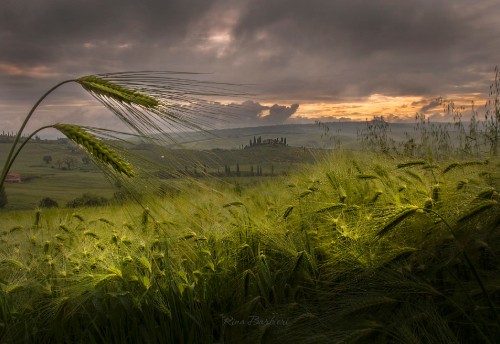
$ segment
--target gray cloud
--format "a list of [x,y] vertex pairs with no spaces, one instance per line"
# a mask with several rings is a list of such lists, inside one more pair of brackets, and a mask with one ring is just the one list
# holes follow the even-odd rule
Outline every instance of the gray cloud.
[[374,93],[382,93],[396,95],[434,95],[468,83],[471,79],[482,80],[477,72],[486,68],[491,70],[497,62],[495,55],[489,55],[492,51],[499,52],[499,48],[491,44],[500,42],[498,36],[500,25],[494,22],[494,16],[500,14],[499,3],[491,1],[482,1],[478,3],[446,1],[404,1],[388,0],[373,2],[355,0],[335,1],[275,1],[257,0],[249,2],[235,31],[241,47],[250,46],[257,50],[267,49],[274,67],[285,69],[303,81],[301,93],[316,99],[328,95],[332,98],[350,96],[364,96]]
[[466,29],[452,16],[458,14],[444,2],[412,0],[406,1],[388,0],[373,2],[358,0],[329,1],[315,0],[306,2],[281,0],[277,1],[256,0],[248,3],[242,19],[236,29],[237,34],[247,40],[258,39],[256,33],[264,31],[272,31],[275,39],[290,41],[290,48],[312,49],[326,51],[329,55],[340,50],[345,54],[367,58],[366,54],[372,54],[378,51],[397,51],[410,52],[432,51],[453,45]]
[[225,105],[219,104],[218,108],[211,107],[213,112],[217,112],[223,114],[227,114],[226,119],[229,119],[231,125],[241,127],[250,126],[269,125],[282,124],[289,121],[290,117],[295,114],[300,104],[293,104],[289,106],[275,104],[271,106],[267,106],[255,101],[248,100],[242,103],[233,103]]
[[416,106],[421,106],[420,108],[420,112],[425,113],[430,110],[434,109],[438,107],[443,104],[437,99],[427,100],[424,99],[424,100],[416,102],[412,102],[411,105]]
[[[291,104],[318,102],[329,103],[360,100],[376,93],[392,96],[420,96],[426,99],[453,94],[487,92],[500,51],[500,3],[496,0],[406,0],[363,1],[359,0],[272,0],[212,0],[127,1],[109,0],[3,0],[0,15],[0,121],[2,126],[15,122],[20,108],[29,106],[47,89],[60,80],[93,73],[128,70],[176,70],[214,72],[206,78],[228,82],[253,84],[258,92],[256,110],[264,103]],[[73,88],[59,90],[51,100],[59,104],[77,102],[83,93]],[[264,110],[269,112],[268,121],[276,123],[287,119],[294,108],[277,105]],[[259,118],[253,111],[252,120],[261,124],[266,117]]]
[[265,120],[270,122],[273,123],[282,123],[285,121],[296,112],[299,107],[299,104],[293,104],[289,107],[281,105],[275,104],[273,106],[269,107],[269,115],[264,117]]
[[[132,61],[136,61],[148,53],[154,53],[158,47],[175,46],[184,40],[192,24],[205,14],[211,6],[209,1],[195,0],[143,1],[139,2],[111,0],[106,1],[92,0],[69,1],[61,0],[31,0],[28,7],[25,1],[5,0],[0,13],[0,38],[2,46],[9,47],[0,53],[0,61],[15,63],[22,66],[28,66],[40,64],[59,65],[70,67],[78,72],[91,66],[98,69],[101,62],[108,68],[115,63],[115,68],[122,68]],[[152,57],[148,56],[142,61],[147,64]]]

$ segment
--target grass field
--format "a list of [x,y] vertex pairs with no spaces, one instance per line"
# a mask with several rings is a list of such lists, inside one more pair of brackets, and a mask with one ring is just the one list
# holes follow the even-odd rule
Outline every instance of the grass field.
[[[494,343],[500,335],[499,305],[500,301],[499,160],[495,158],[448,158],[440,160],[414,159],[340,149],[318,158],[315,164],[304,164],[287,175],[260,179],[259,184],[243,183],[237,188],[221,179],[212,181],[196,178],[178,187],[178,191],[164,198],[147,193],[143,207],[134,203],[93,208],[2,211],[0,216],[2,248],[0,252],[0,342],[50,343],[86,342],[91,343],[280,343]],[[67,171],[56,172],[36,161],[37,168],[62,177]],[[94,172],[78,172],[82,177]]]

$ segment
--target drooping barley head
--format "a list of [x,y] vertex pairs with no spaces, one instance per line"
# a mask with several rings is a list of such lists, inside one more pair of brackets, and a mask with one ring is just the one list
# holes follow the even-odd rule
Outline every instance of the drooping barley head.
[[161,103],[156,99],[147,95],[116,84],[93,75],[91,76],[86,76],[78,79],[77,82],[81,84],[86,90],[97,95],[104,96],[115,99],[120,102],[124,102],[130,104],[134,104],[142,106],[146,108],[153,108],[159,105]]
[[97,137],[86,131],[81,126],[68,124],[56,124],[52,126],[59,131],[72,141],[74,142],[91,154],[97,161],[111,167],[117,172],[125,175],[132,178],[135,174],[129,163],[120,157],[102,141],[97,138]]

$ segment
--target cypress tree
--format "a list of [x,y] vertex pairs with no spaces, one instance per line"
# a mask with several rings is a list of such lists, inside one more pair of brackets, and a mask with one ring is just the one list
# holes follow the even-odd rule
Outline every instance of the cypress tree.
[[7,204],[8,202],[7,195],[5,191],[5,187],[3,185],[2,188],[0,190],[0,208],[4,208]]

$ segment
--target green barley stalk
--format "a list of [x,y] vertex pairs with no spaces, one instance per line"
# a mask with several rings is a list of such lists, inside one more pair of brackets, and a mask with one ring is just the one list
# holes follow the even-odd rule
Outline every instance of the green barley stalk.
[[421,165],[425,165],[426,163],[426,161],[422,160],[418,160],[414,161],[410,161],[398,164],[397,167],[398,169],[407,167],[411,167]]
[[385,235],[391,230],[397,226],[400,223],[407,218],[416,213],[419,208],[415,206],[410,206],[405,208],[396,215],[391,218],[388,222],[384,224],[380,230],[376,233],[376,238],[380,238]]
[[356,176],[359,179],[367,179],[365,180],[372,179],[379,179],[379,177],[375,175],[364,174],[360,174]]
[[[460,252],[464,258],[481,290],[484,297],[490,309],[495,317],[497,325],[500,325],[500,316],[497,311],[495,305],[493,301],[490,297],[487,291],[483,281],[468,254],[463,247],[455,232],[453,228],[449,223],[442,215],[435,211],[431,209],[422,209],[426,213],[434,215],[441,219],[452,235],[454,239],[458,245]],[[485,202],[474,208],[470,211],[460,217],[457,221],[457,223],[462,223],[466,221],[488,209],[498,204],[496,201],[492,200],[492,201]]]
[[[21,137],[23,131],[34,112],[40,103],[51,93],[56,89],[64,84],[72,82],[74,80],[66,80],[56,85],[49,90],[36,102],[23,122],[16,136],[3,168],[2,173],[0,177],[0,190],[3,186],[4,182],[14,160],[22,146],[20,148],[16,154],[15,151],[17,145]],[[28,138],[25,142],[26,142],[30,139]]]
[[433,186],[431,190],[432,194],[432,201],[435,203],[439,201],[440,193],[440,186],[441,185],[437,184]]
[[156,99],[154,98],[136,91],[131,90],[121,86],[112,83],[96,76],[86,76],[77,80],[87,91],[111,98],[130,104],[136,104],[151,109],[156,107],[161,103]]
[[99,162],[101,162],[115,170],[117,172],[125,175],[132,178],[135,174],[129,163],[120,157],[109,147],[95,136],[85,130],[80,126],[68,124],[54,124],[52,127],[58,130],[69,139],[84,149]]
[[442,174],[445,174],[450,171],[458,167],[464,167],[481,165],[485,165],[486,163],[487,162],[479,161],[468,161],[470,162],[465,162],[461,163],[457,162],[452,163],[445,168],[442,172]]
[[44,126],[34,131],[18,148],[15,152],[6,162],[4,166],[5,176],[2,175],[0,186],[2,185],[9,170],[11,169],[12,165],[23,148],[30,140],[33,137],[41,131],[48,128],[56,129],[91,155],[98,162],[115,170],[115,171],[128,177],[133,177],[135,174],[127,161],[119,157],[116,152],[95,136],[90,133],[88,128],[80,126],[68,124],[55,124],[53,125]]
[[290,215],[294,208],[294,206],[289,206],[286,210],[283,215],[283,219],[287,219],[289,215]]
[[[176,130],[183,129],[203,130],[201,125],[209,125],[213,118],[217,118],[220,114],[219,108],[214,104],[209,102],[204,98],[215,95],[234,96],[242,95],[225,89],[225,84],[198,82],[192,80],[173,77],[174,72],[127,72],[85,76],[77,79],[65,80],[48,90],[34,105],[24,120],[15,138],[3,167],[0,177],[0,190],[3,186],[7,175],[16,157],[27,142],[39,131],[48,128],[56,128],[88,151],[99,161],[119,172],[129,177],[133,176],[131,168],[101,141],[82,131],[82,127],[66,125],[51,125],[40,128],[33,133],[18,147],[21,136],[27,124],[42,101],[51,93],[63,85],[74,82],[79,84],[110,110],[131,129],[144,138],[150,138],[154,135],[173,140],[171,133]],[[200,112],[205,115],[203,121],[198,117]]]
[[492,207],[497,206],[498,202],[494,200],[490,200],[482,203],[473,208],[469,211],[458,218],[457,221],[458,223],[464,222],[467,220],[476,216],[484,211],[485,211]]
[[445,168],[442,172],[442,174],[445,174],[455,168],[460,166],[460,163],[456,162],[452,163]]

